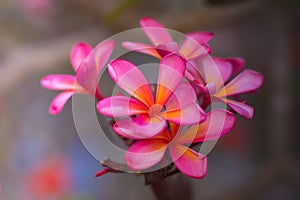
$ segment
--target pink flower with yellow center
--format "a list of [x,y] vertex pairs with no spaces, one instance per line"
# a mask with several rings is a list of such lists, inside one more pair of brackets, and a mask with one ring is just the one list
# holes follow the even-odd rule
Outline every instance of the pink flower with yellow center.
[[230,106],[232,109],[244,117],[250,120],[253,116],[254,112],[254,108],[242,102],[237,101],[233,99],[229,99],[226,97],[234,97],[240,94],[254,91],[261,87],[263,82],[263,75],[256,71],[247,69],[243,71],[231,80],[229,81],[230,77],[236,75],[245,65],[245,61],[240,58],[226,58],[228,59],[220,58],[212,58],[204,57],[206,58],[195,59],[190,62],[191,64],[188,70],[187,75],[188,79],[194,81],[198,87],[200,91],[204,94],[204,100],[215,100],[223,102]]
[[165,129],[159,134],[152,138],[136,141],[128,150],[125,155],[125,160],[128,166],[134,170],[145,170],[159,163],[164,158],[166,153],[169,153],[176,167],[184,174],[193,178],[202,178],[205,176],[207,169],[207,157],[195,151],[187,146],[193,143],[205,142],[206,141],[216,140],[223,135],[229,132],[234,126],[236,119],[234,115],[228,111],[221,109],[217,109],[208,113],[206,119],[202,123],[192,126],[185,131],[180,130],[180,126],[169,122],[170,130]]
[[101,71],[109,59],[114,47],[114,42],[110,40],[107,40],[102,42],[94,49],[89,45],[85,43],[79,43],[73,47],[72,52],[71,50],[70,60],[73,68],[77,75],[67,75],[57,74],[45,76],[41,81],[41,84],[44,88],[52,90],[62,90],[63,92],[59,93],[53,100],[50,106],[49,111],[50,114],[59,114],[68,100],[74,93],[87,94],[94,96],[99,99],[102,99],[102,96],[98,89],[98,76]]
[[108,70],[112,78],[118,86],[132,97],[122,96],[111,96],[100,101],[97,105],[98,111],[105,116],[118,117],[131,116],[128,118],[117,120],[114,126],[114,130],[120,135],[126,137],[135,139],[152,137],[162,131],[166,126],[166,122],[170,121],[177,124],[193,124],[198,123],[204,120],[206,115],[197,103],[197,98],[193,87],[188,83],[183,81],[186,63],[184,59],[175,53],[167,56],[161,60],[158,75],[155,99],[150,85],[140,70],[133,64],[125,60],[114,60],[108,65]]
[[146,17],[142,19],[141,18],[140,23],[141,27],[147,37],[151,41],[152,45],[135,42],[129,42],[127,41],[122,43],[122,46],[127,49],[150,55],[156,57],[160,59],[170,53],[175,52],[183,56],[187,60],[189,60],[202,55],[207,55],[211,52],[211,48],[208,46],[207,42],[212,39],[214,33],[210,32],[196,32],[184,35],[185,37],[178,47],[178,44],[174,41],[173,41],[172,37],[167,29],[161,24],[157,21],[149,17]]

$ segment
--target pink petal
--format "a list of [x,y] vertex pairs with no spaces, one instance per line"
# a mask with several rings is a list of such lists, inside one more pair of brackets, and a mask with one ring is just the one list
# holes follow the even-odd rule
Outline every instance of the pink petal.
[[104,67],[110,57],[114,47],[114,42],[111,40],[106,40],[97,45],[97,46],[90,54],[81,64],[76,74],[78,83],[81,85],[88,91],[93,95],[97,92],[96,91],[98,84],[98,78],[99,74]]
[[193,64],[200,67],[199,69],[201,73],[204,80],[205,80],[206,84],[213,83],[217,84],[216,85],[217,90],[218,89],[224,85],[224,82],[222,72],[217,65],[217,64],[214,60],[209,57],[204,57],[206,58],[193,60],[197,63]]
[[227,59],[219,58],[213,58],[214,61],[219,71],[223,81],[222,81],[223,83],[227,82],[227,81],[230,77],[232,74],[233,67],[231,63],[231,61],[230,63]]
[[208,51],[207,46],[202,44],[209,42],[208,41],[213,38],[213,33],[209,32],[197,32],[193,33],[187,34],[185,38],[182,42],[180,46],[180,52],[184,55],[186,59],[190,59],[194,58],[203,53],[207,53]]
[[197,97],[195,91],[195,89],[187,82],[181,82],[170,97],[166,103],[166,110],[170,111],[179,109],[197,101]]
[[68,100],[74,93],[73,91],[68,91],[70,92],[63,92],[59,94],[53,99],[49,109],[49,113],[54,115],[59,114],[62,110],[64,106]]
[[108,70],[112,78],[117,85],[126,91],[129,95],[133,96],[142,102],[149,107],[151,107],[154,103],[154,101],[152,91],[148,82],[140,70],[134,65],[128,61],[119,59],[112,61],[109,65]]
[[172,41],[173,42],[164,43],[157,46],[156,48],[159,49],[171,52],[178,52],[178,47],[177,43]]
[[153,19],[149,17],[144,17],[140,22],[140,24],[144,32],[151,42],[156,46],[160,44],[162,44],[172,42],[172,38],[167,29],[164,28],[160,23]]
[[187,64],[185,73],[185,77],[190,81],[199,83],[199,84],[204,86],[205,84],[202,76],[200,72],[199,67],[198,67],[193,64],[197,64],[195,62],[187,61]]
[[94,50],[94,54],[93,52],[94,58],[95,63],[96,65],[97,73],[98,75],[103,68],[104,68],[110,57],[113,51],[114,47],[114,41],[110,40],[106,40],[104,41],[103,41],[99,44],[98,44]]
[[178,46],[176,42],[171,42],[167,43],[161,44],[156,47],[157,51],[161,57],[164,57],[171,53],[176,53],[181,54],[178,51]]
[[197,58],[201,58],[206,57],[210,55],[212,51],[212,48],[206,43],[204,43],[200,45],[196,43],[194,49],[190,48],[185,50],[185,51],[180,50],[180,52],[184,57],[187,60],[189,60]]
[[174,53],[164,57],[161,61],[158,76],[158,82],[156,94],[156,103],[161,105],[164,106],[164,105],[170,96],[176,88],[182,79],[185,71],[185,65],[186,63],[184,59],[178,55]]
[[178,142],[182,144],[189,144],[195,142],[203,142],[207,141],[216,140],[220,137],[227,133],[234,127],[236,120],[235,116],[231,112],[221,109],[215,109],[207,114],[207,117],[205,121],[197,125],[195,125],[191,127],[184,133],[178,138]]
[[186,34],[187,37],[182,42],[181,46],[189,45],[189,43],[191,40],[191,39],[195,41],[200,44],[209,42],[214,36],[214,33],[212,32],[204,32],[198,31],[200,32],[195,32]]
[[205,92],[205,94],[215,94],[216,90],[216,84],[214,83],[210,83],[208,84],[203,88]]
[[186,106],[181,108],[181,109],[169,111],[168,110],[160,114],[160,118],[161,117],[167,120],[178,124],[187,125],[198,123],[204,120],[206,116],[205,112],[202,109],[197,103],[193,103]]
[[234,58],[226,58],[226,60],[230,62],[232,66],[232,75],[234,75],[240,71],[241,69],[245,67],[246,63],[244,59],[240,58],[236,58],[238,57]]
[[223,101],[228,104],[231,108],[242,116],[246,118],[246,119],[250,119],[252,118],[254,114],[254,110],[253,107],[250,106],[244,103],[239,102],[232,100],[222,98]]
[[75,73],[82,62],[88,55],[92,50],[93,48],[88,44],[81,42],[80,42],[73,47],[71,51],[70,58],[71,63],[75,71]]
[[54,90],[74,90],[75,85],[76,81],[76,77],[72,75],[49,75],[42,78],[41,83],[42,86],[47,89]]
[[230,96],[253,91],[258,89],[262,85],[263,81],[263,76],[261,73],[251,70],[247,69],[242,72],[231,81],[227,84],[225,85],[224,90],[221,90],[215,94],[215,96],[220,97]]
[[159,53],[157,52],[156,48],[153,47],[153,46],[141,43],[133,42],[122,42],[122,46],[127,49],[132,51],[136,51],[141,53],[150,55],[155,57],[161,59],[161,57]]
[[198,179],[202,178],[206,175],[207,169],[207,158],[203,155],[202,155],[187,147],[179,144],[175,144],[170,147],[170,154],[177,168],[184,174],[190,177]]
[[160,133],[166,126],[166,121],[164,120],[155,119],[151,119],[146,115],[141,115],[134,119],[130,118],[118,120],[115,124],[113,128],[116,133],[126,138],[133,139],[143,139],[152,137]]
[[104,99],[98,102],[97,106],[98,110],[101,114],[113,117],[127,116],[140,114],[143,113],[148,113],[149,109],[143,104],[135,99],[124,96],[113,96]]
[[133,144],[127,151],[125,155],[125,160],[128,166],[133,169],[136,170],[141,170],[146,169],[158,163],[163,157],[165,153],[167,147],[167,143],[163,140],[156,139],[152,139],[150,140],[138,141]]

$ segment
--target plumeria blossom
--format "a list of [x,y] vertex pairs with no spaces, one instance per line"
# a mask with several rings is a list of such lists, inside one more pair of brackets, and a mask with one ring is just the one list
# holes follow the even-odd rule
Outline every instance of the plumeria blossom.
[[62,90],[63,92],[59,93],[53,100],[50,106],[49,111],[50,114],[59,114],[68,100],[74,93],[87,94],[95,96],[99,99],[102,99],[102,96],[97,87],[98,81],[98,76],[101,71],[109,59],[114,47],[114,42],[110,40],[107,40],[99,44],[94,50],[89,44],[83,43],[82,42],[75,45],[71,51],[70,60],[73,68],[77,75],[67,75],[57,74],[45,76],[41,81],[41,84],[44,88],[52,90]]
[[[246,61],[240,58],[226,58],[210,57],[211,49],[207,43],[213,38],[213,32],[196,32],[185,35],[180,43],[174,41],[169,31],[157,21],[147,16],[140,21],[142,30],[152,44],[146,44],[130,41],[122,41],[122,46],[127,49],[156,57],[160,61],[158,71],[157,82],[149,83],[140,69],[132,63],[123,59],[109,60],[114,47],[114,42],[110,40],[103,41],[94,49],[86,43],[79,43],[72,50],[70,59],[76,75],[48,75],[41,80],[41,85],[47,89],[63,91],[53,99],[49,111],[52,115],[60,113],[68,99],[75,93],[90,95],[98,99],[97,108],[100,114],[113,118],[114,122],[113,129],[125,142],[129,147],[124,156],[126,163],[118,163],[108,158],[100,161],[105,168],[95,175],[101,176],[110,172],[115,173],[122,172],[145,173],[146,181],[151,183],[157,178],[166,177],[180,171],[187,176],[198,179],[205,177],[207,170],[207,157],[195,150],[197,144],[215,140],[227,133],[234,127],[236,120],[235,114],[237,113],[248,119],[253,117],[253,108],[239,99],[239,95],[257,90],[263,84],[263,74],[247,69],[242,71]],[[104,98],[99,90],[98,83],[99,74],[103,69],[108,61],[109,63],[107,69],[112,79],[121,91],[114,95]],[[215,102],[230,106],[229,110],[217,108],[212,104]],[[153,173],[153,180],[147,180],[147,174],[155,169],[160,169]]]
[[146,54],[156,57],[160,59],[169,54],[170,53],[175,52],[183,56],[187,60],[189,60],[202,55],[207,55],[211,52],[211,48],[208,46],[207,42],[211,40],[213,36],[213,32],[196,32],[184,35],[185,37],[178,47],[178,44],[174,41],[173,41],[172,37],[166,28],[161,24],[157,21],[149,17],[146,17],[142,19],[141,18],[140,23],[141,27],[145,34],[151,42],[152,45],[135,42],[129,42],[127,41],[122,43],[122,46],[128,50],[135,51]]
[[166,128],[158,135],[152,138],[136,141],[128,150],[125,155],[126,162],[129,167],[135,170],[143,170],[151,167],[160,162],[164,158],[166,153],[169,153],[176,167],[183,173],[188,176],[195,178],[202,178],[205,176],[207,169],[207,157],[186,146],[195,143],[216,140],[221,136],[229,132],[233,127],[236,120],[235,116],[231,112],[221,109],[217,109],[208,113],[204,122],[192,126],[181,134],[180,126],[172,123],[170,123],[170,131]]
[[112,78],[117,85],[132,97],[122,96],[111,96],[100,101],[97,106],[99,112],[104,115],[114,117],[133,116],[128,118],[117,120],[114,126],[115,132],[125,137],[136,139],[154,136],[163,130],[166,126],[166,122],[169,121],[179,124],[195,124],[205,119],[205,113],[196,102],[197,98],[194,90],[189,83],[183,81],[186,62],[178,55],[174,53],[163,58],[160,63],[155,99],[150,85],[140,70],[133,64],[125,60],[114,60],[108,65],[108,70]]
[[240,58],[213,58],[213,59],[206,57],[207,58],[194,59],[188,73],[191,81],[192,79],[204,95],[204,100],[215,100],[224,102],[228,105],[235,111],[247,119],[252,119],[254,111],[253,107],[248,105],[244,102],[240,102],[233,99],[229,99],[226,97],[233,97],[240,94],[254,91],[261,87],[263,80],[263,75],[256,71],[247,69],[243,71],[231,80],[229,82],[230,77],[238,73],[245,65],[245,61]]

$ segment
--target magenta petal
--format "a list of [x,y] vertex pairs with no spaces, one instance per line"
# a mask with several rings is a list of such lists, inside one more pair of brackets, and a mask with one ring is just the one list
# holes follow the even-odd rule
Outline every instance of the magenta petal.
[[233,67],[232,66],[231,61],[230,63],[227,59],[219,58],[213,58],[214,61],[219,71],[223,81],[222,81],[223,83],[227,82],[227,81],[230,77],[232,74]]
[[133,42],[122,42],[122,46],[127,49],[132,51],[136,51],[141,53],[150,55],[158,58],[161,59],[161,57],[159,53],[157,52],[156,48],[153,47],[153,46],[141,43]]
[[170,147],[170,154],[177,168],[184,174],[190,177],[198,179],[202,178],[206,175],[207,169],[207,158],[203,155],[202,155],[187,147],[179,144],[175,144]]
[[205,121],[197,125],[195,125],[191,127],[186,131],[178,138],[178,142],[182,144],[189,144],[195,142],[203,142],[207,141],[216,140],[220,137],[229,132],[234,126],[236,121],[236,117],[230,112],[223,109],[216,109],[208,113]]
[[98,78],[99,74],[104,67],[110,57],[114,47],[114,42],[111,40],[106,40],[97,45],[97,46],[81,64],[76,74],[77,79],[78,83],[82,86],[93,95],[95,94],[98,84]]
[[213,37],[213,33],[209,32],[197,32],[193,33],[187,34],[185,38],[182,42],[180,46],[180,52],[184,55],[186,59],[191,59],[196,57],[200,55],[200,54],[209,53],[210,51],[205,44]]
[[162,105],[163,107],[165,103],[181,81],[185,72],[185,68],[186,63],[184,59],[180,56],[175,53],[165,56],[161,61],[158,76],[158,82],[156,94],[156,103]]
[[98,102],[97,107],[99,112],[104,115],[115,117],[126,116],[135,115],[143,113],[148,113],[149,109],[143,104],[135,99],[124,96],[113,96],[104,99]]
[[262,85],[263,81],[263,76],[261,73],[251,70],[247,69],[242,72],[231,81],[227,84],[225,85],[224,90],[220,90],[217,94],[216,92],[216,96],[221,97],[235,95],[239,94],[253,91],[258,89]]
[[233,100],[225,99],[222,98],[223,101],[228,104],[231,108],[242,116],[246,118],[246,119],[250,119],[252,118],[254,114],[254,110],[253,107],[250,106],[244,103],[238,102]]
[[177,110],[168,111],[168,110],[160,114],[161,117],[169,121],[173,122],[177,124],[187,125],[194,124],[201,122],[201,121],[205,120],[206,116],[206,114],[202,109],[197,103],[192,103],[188,105]]
[[178,46],[176,42],[168,42],[170,43],[166,43],[158,45],[156,48],[157,51],[161,57],[164,57],[172,53],[176,53],[181,54],[178,51]]
[[117,85],[126,91],[129,95],[133,96],[142,102],[149,107],[153,106],[154,101],[152,91],[148,82],[141,71],[134,65],[128,61],[119,59],[112,61],[109,65],[108,70],[112,78]]
[[216,84],[214,83],[210,83],[208,84],[203,88],[203,92],[206,94],[214,94],[216,91]]
[[165,120],[151,119],[146,115],[141,115],[134,119],[130,118],[118,120],[113,127],[116,133],[126,138],[135,139],[143,139],[152,137],[158,134],[164,129],[166,125],[166,121]]
[[150,140],[138,141],[133,144],[127,151],[125,155],[125,160],[128,166],[133,169],[136,170],[141,170],[146,169],[158,163],[163,157],[165,153],[167,147],[167,143],[162,140],[158,139],[152,139]]
[[49,109],[49,113],[54,115],[59,114],[62,110],[65,104],[68,100],[74,93],[75,92],[72,91],[68,92],[63,92],[57,95],[53,100],[51,104]]
[[47,89],[54,90],[74,90],[75,85],[76,81],[76,77],[72,75],[49,75],[42,78],[41,83],[42,86]]
[[75,71],[75,73],[82,62],[88,55],[92,50],[93,48],[88,44],[81,42],[80,42],[73,47],[71,51],[70,58],[71,63]]
[[156,46],[160,44],[162,44],[172,42],[172,38],[167,29],[163,27],[160,23],[153,19],[149,17],[144,17],[146,18],[141,19],[140,24],[144,32],[151,42]]
[[244,59],[240,58],[226,58],[226,60],[230,62],[232,65],[232,75],[234,75],[240,71],[241,69],[245,67],[246,63]]

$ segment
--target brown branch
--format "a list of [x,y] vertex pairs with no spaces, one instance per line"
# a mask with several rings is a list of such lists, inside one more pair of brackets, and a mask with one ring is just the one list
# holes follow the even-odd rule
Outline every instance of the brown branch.
[[183,174],[178,174],[178,175],[171,177],[167,179],[159,179],[151,184],[151,188],[153,191],[155,195],[158,200],[164,200],[183,199],[188,200],[192,199],[192,192],[191,185],[187,178],[182,175]]

